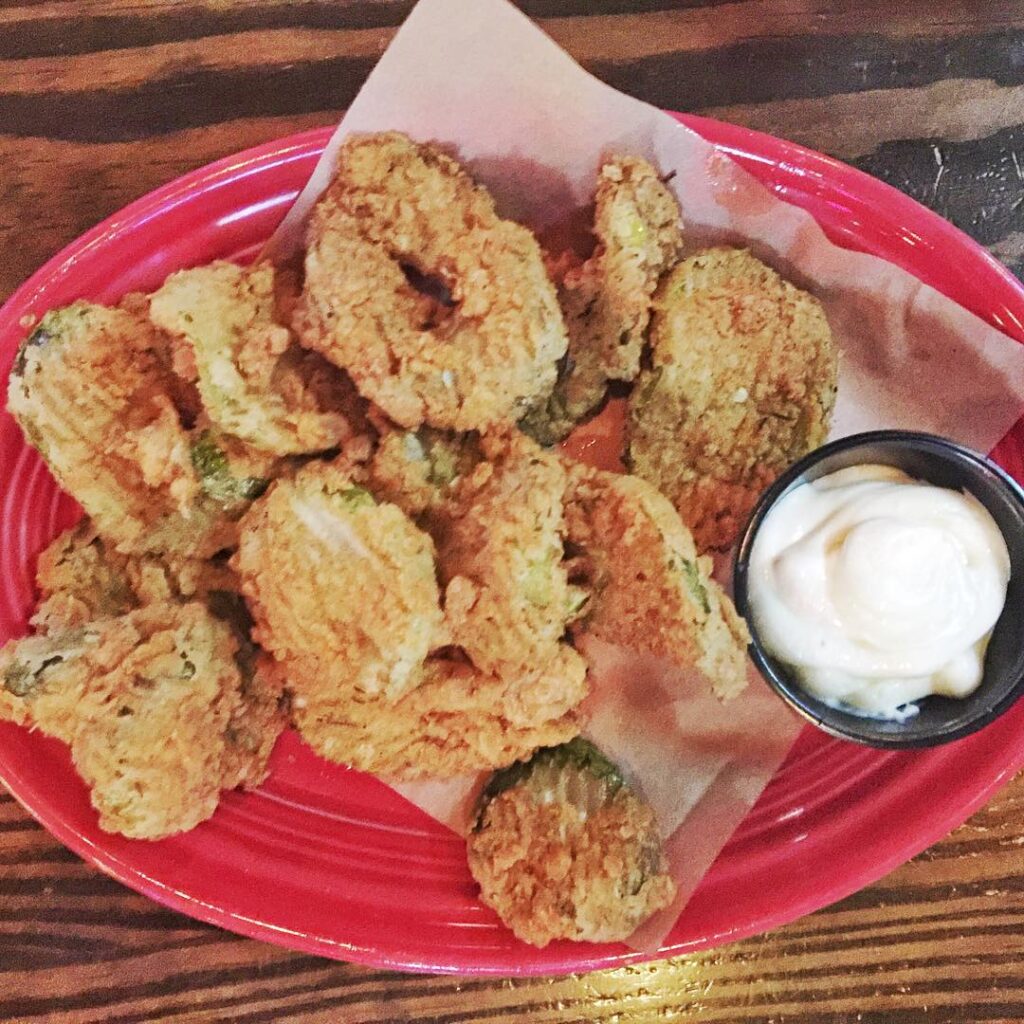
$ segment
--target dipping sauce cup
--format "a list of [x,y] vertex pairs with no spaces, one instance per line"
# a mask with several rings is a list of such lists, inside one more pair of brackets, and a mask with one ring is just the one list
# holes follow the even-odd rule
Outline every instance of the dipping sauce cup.
[[[761,496],[740,539],[734,563],[735,604],[751,631],[750,656],[769,684],[796,712],[829,734],[874,747],[891,748],[936,746],[974,733],[1006,711],[1024,691],[1024,489],[990,459],[949,440],[928,434],[900,431],[878,431],[849,436],[823,446],[794,464]],[[918,712],[900,720],[871,717],[819,699],[804,689],[795,670],[768,651],[757,631],[756,618],[750,605],[749,564],[754,542],[763,523],[780,500],[794,488],[843,469],[866,465],[892,466],[925,483],[970,493],[987,509],[1005,539],[1010,559],[1010,576],[1004,608],[995,625],[986,651],[982,681],[975,691],[962,699],[933,695],[917,700]]]

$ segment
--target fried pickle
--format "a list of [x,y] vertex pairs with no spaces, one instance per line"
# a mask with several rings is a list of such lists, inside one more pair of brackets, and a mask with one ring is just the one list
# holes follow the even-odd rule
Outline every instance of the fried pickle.
[[290,720],[289,703],[285,690],[285,678],[271,657],[253,649],[251,671],[243,658],[236,658],[242,670],[241,699],[232,709],[224,733],[224,748],[221,764],[223,789],[254,789],[268,776],[269,759],[277,739]]
[[527,756],[539,746],[563,742],[578,734],[580,726],[575,710],[587,693],[585,666],[574,650],[563,645],[546,665],[516,681],[504,680],[482,673],[468,664],[439,659],[426,662],[424,682],[392,704],[381,698],[358,694],[331,702],[321,701],[303,717],[303,737],[322,755],[366,771],[396,779],[441,778],[505,766]]
[[[213,814],[222,788],[257,784],[265,777],[267,756],[284,723],[272,680],[251,698],[236,657],[239,647],[230,627],[217,619],[200,603],[157,603],[115,618],[98,620],[53,636],[38,635],[9,643],[0,654],[0,716],[34,727],[69,744],[75,767],[88,786],[101,828],[135,838],[159,838],[190,829]],[[255,728],[244,754],[229,733],[243,719]]]
[[542,948],[555,939],[600,942],[622,941],[653,913],[669,904],[676,892],[652,808],[626,784],[616,768],[587,741],[578,738],[562,746],[540,750],[528,761],[495,774],[485,791],[476,826],[467,841],[469,867],[481,890],[481,898],[521,940]]
[[40,596],[40,601],[30,621],[41,632],[58,633],[95,620],[123,615],[136,606],[135,594],[124,570],[128,558],[109,551],[86,516],[77,526],[63,532],[39,555],[36,571],[36,583]]
[[711,577],[711,559],[699,556],[691,534],[671,504],[653,486],[638,478],[576,466],[571,469],[566,514],[568,537],[580,554],[577,569],[589,582],[593,595],[580,628],[607,642],[663,657],[683,667],[695,666],[707,677],[715,693],[724,700],[737,694],[746,686],[746,646],[750,638],[729,597]]
[[247,269],[222,260],[173,274],[150,299],[150,315],[156,324],[188,344],[204,408],[212,424],[224,433],[240,438],[256,449],[282,456],[327,450],[345,444],[363,430],[363,406],[349,378],[317,354],[299,348],[285,319],[290,300],[279,297],[282,276],[267,262]]
[[633,473],[655,484],[676,506],[702,551],[726,549],[732,544],[757,498],[782,470],[826,439],[836,391],[837,355],[825,314],[818,300],[788,283],[744,249],[715,248],[685,259],[664,279],[656,295],[650,334],[653,366],[641,373],[629,402],[629,464]]
[[393,503],[414,519],[424,516],[448,498],[454,485],[483,459],[478,434],[453,434],[422,426],[418,431],[385,430],[367,467],[369,487],[379,499]]
[[314,210],[308,227],[304,290],[296,321],[302,343],[349,372],[361,392],[406,430],[423,425],[465,431],[513,422],[550,390],[568,342],[560,309],[535,238],[525,228],[497,216],[492,198],[452,159],[433,146],[417,144],[397,132],[348,138],[339,153],[335,177]]
[[637,376],[654,293],[661,275],[677,260],[681,244],[680,210],[675,198],[646,159],[622,155],[602,165],[595,195],[594,233],[597,244],[594,254],[581,265],[570,265],[560,277],[559,296],[569,335],[568,357],[550,398],[522,420],[523,429],[542,443],[551,444],[564,438],[576,425],[602,403],[610,381],[632,382]]
[[281,663],[293,693],[295,722],[305,736],[323,708],[359,692],[394,700],[420,683],[427,652],[444,641],[432,542],[398,507],[378,502],[342,465],[316,462],[301,469],[293,479],[281,479],[249,509],[241,523],[240,549],[233,560],[255,620],[254,638]]
[[431,520],[438,547],[438,565],[444,589],[445,614],[453,643],[464,650],[478,670],[507,679],[534,672],[556,653],[569,624],[577,615],[586,595],[569,584],[563,557],[565,470],[556,455],[544,451],[526,436],[514,431],[483,437],[482,446],[486,459],[455,484],[450,499],[435,510]]
[[122,553],[169,553],[179,557],[206,557],[233,543],[234,527],[218,502],[207,499],[193,467],[189,437],[171,398],[171,374],[158,354],[166,346],[151,323],[132,313],[82,302],[48,313],[20,348],[9,382],[8,406],[31,444],[41,452],[61,486],[75,497],[103,535]]
[[115,617],[147,604],[169,601],[205,600],[212,591],[237,591],[239,581],[223,560],[164,559],[155,555],[133,556],[121,554],[99,536],[93,523],[86,516],[75,526],[63,532],[38,557],[35,581],[41,600],[30,622],[40,632],[55,634],[101,619]]

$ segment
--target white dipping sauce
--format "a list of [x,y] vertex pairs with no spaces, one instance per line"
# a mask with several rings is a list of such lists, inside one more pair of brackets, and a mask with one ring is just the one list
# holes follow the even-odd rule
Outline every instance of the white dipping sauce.
[[793,667],[806,691],[831,704],[843,704],[868,715],[899,719],[917,712],[912,702],[933,693],[962,698],[975,690],[982,678],[985,647],[1005,603],[1010,567],[1006,542],[989,512],[972,496],[918,482],[892,466],[867,465],[848,468],[793,489],[772,508],[759,528],[748,563],[748,595],[752,618],[764,646],[777,658]]

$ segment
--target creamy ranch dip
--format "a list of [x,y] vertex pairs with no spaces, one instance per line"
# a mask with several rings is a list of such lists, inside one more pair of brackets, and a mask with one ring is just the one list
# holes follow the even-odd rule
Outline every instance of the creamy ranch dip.
[[748,584],[750,611],[763,645],[777,658],[793,667],[805,689],[821,699],[879,717],[902,718],[917,711],[911,702],[932,694],[964,698],[981,683],[986,645],[1005,602],[1010,569],[1006,542],[988,511],[970,495],[916,481],[896,468],[876,464],[847,468],[793,489],[772,508],[757,533],[749,561]]

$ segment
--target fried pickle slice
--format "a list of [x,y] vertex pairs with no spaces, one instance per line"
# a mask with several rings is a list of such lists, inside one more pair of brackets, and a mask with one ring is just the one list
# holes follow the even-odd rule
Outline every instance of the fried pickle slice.
[[432,145],[418,144],[395,132],[349,138],[340,149],[334,178],[314,209],[308,228],[304,289],[296,321],[302,343],[349,372],[360,391],[406,430],[426,425],[461,432],[514,422],[554,386],[557,362],[566,352],[567,339],[560,309],[536,240],[527,229],[497,216],[492,198],[454,160]]
[[576,709],[587,693],[586,668],[576,652],[564,644],[543,668],[513,682],[482,673],[469,664],[440,659],[426,662],[424,682],[394,703],[361,693],[320,703],[303,716],[303,737],[323,756],[392,779],[445,778],[465,773],[503,767],[529,755],[536,747],[567,741],[579,733],[580,724]]
[[455,434],[422,427],[414,432],[391,428],[384,431],[367,467],[369,487],[378,499],[395,504],[411,517],[419,520],[449,499],[453,487],[483,459],[479,436],[475,433]]
[[247,269],[223,260],[172,274],[150,300],[150,316],[159,327],[188,344],[205,412],[217,430],[245,441],[254,448],[280,456],[322,451],[343,445],[364,430],[362,404],[349,378],[321,357],[298,346],[285,318],[291,300],[278,292],[287,287],[286,278],[266,262]]
[[30,621],[41,632],[59,633],[95,620],[123,615],[136,606],[135,594],[125,571],[126,558],[108,550],[87,516],[78,525],[63,532],[39,555],[36,571],[36,583],[40,596],[40,601]]
[[154,555],[132,556],[121,554],[100,536],[91,520],[85,517],[75,526],[63,532],[39,555],[36,571],[36,584],[41,599],[30,621],[39,632],[56,634],[105,618],[117,617],[146,604],[170,601],[204,600],[214,591],[237,591],[239,582],[224,560],[167,560]]
[[565,470],[558,458],[514,430],[483,437],[482,446],[486,459],[455,484],[450,499],[436,509],[431,519],[438,546],[438,565],[444,589],[445,616],[453,643],[464,650],[478,670],[509,679],[533,672],[556,653],[569,624],[577,615],[586,595],[570,585],[563,557]]
[[538,750],[529,761],[496,773],[485,790],[477,822],[467,841],[468,862],[484,901],[521,940],[542,948],[555,939],[598,942],[624,941],[647,917],[671,903],[676,891],[652,808],[626,784],[618,770],[587,741],[578,738],[561,746]]
[[594,233],[597,244],[593,255],[581,265],[571,265],[560,277],[559,297],[569,334],[567,359],[550,398],[522,420],[524,430],[543,444],[552,444],[564,438],[578,424],[601,405],[611,381],[631,382],[638,376],[653,294],[662,275],[679,256],[682,228],[678,203],[650,163],[640,157],[620,156],[606,162],[600,170],[595,197]]
[[167,343],[147,320],[132,312],[79,302],[47,314],[20,347],[9,382],[8,406],[31,444],[41,452],[61,486],[75,497],[103,535],[122,553],[170,553],[179,557],[204,558],[233,543],[234,528],[220,504],[207,498],[192,464],[190,439],[172,400],[172,376],[162,357]]
[[233,710],[224,734],[224,750],[221,762],[223,789],[255,790],[270,774],[270,757],[278,738],[290,722],[289,699],[284,689],[285,681],[270,656],[263,656],[258,661],[251,679],[243,679],[240,702]]
[[836,391],[837,353],[823,309],[817,299],[790,284],[744,249],[717,248],[701,252],[681,262],[658,288],[650,333],[653,366],[641,373],[629,402],[628,459],[632,472],[656,485],[674,504],[692,531],[700,551],[725,550],[733,543],[759,495],[788,465],[826,440]]
[[638,478],[576,466],[570,472],[570,486],[566,509],[567,535],[580,554],[577,571],[588,580],[592,595],[585,619],[578,628],[610,643],[665,658],[683,667],[696,667],[705,675],[718,697],[728,700],[746,686],[746,648],[750,635],[728,596],[711,576],[711,559],[699,556],[692,536],[671,504],[651,485]]
[[[212,616],[203,604],[157,603],[115,618],[102,619],[52,636],[37,635],[9,643],[0,654],[0,716],[30,725],[69,744],[75,767],[87,785],[102,829],[135,838],[157,839],[189,829],[214,814],[222,788],[258,784],[266,774],[266,758],[285,721],[278,702],[265,687],[256,699],[248,695],[237,659],[238,643],[228,625]],[[244,753],[229,732],[241,719],[258,726],[260,738],[251,737]]]
[[343,464],[314,462],[301,469],[293,479],[281,479],[249,509],[241,523],[240,547],[233,561],[255,620],[255,639],[281,663],[294,696],[294,720],[302,733],[318,718],[321,706],[358,692],[394,700],[420,683],[427,652],[444,642],[433,543],[400,509],[389,503],[378,503]]

